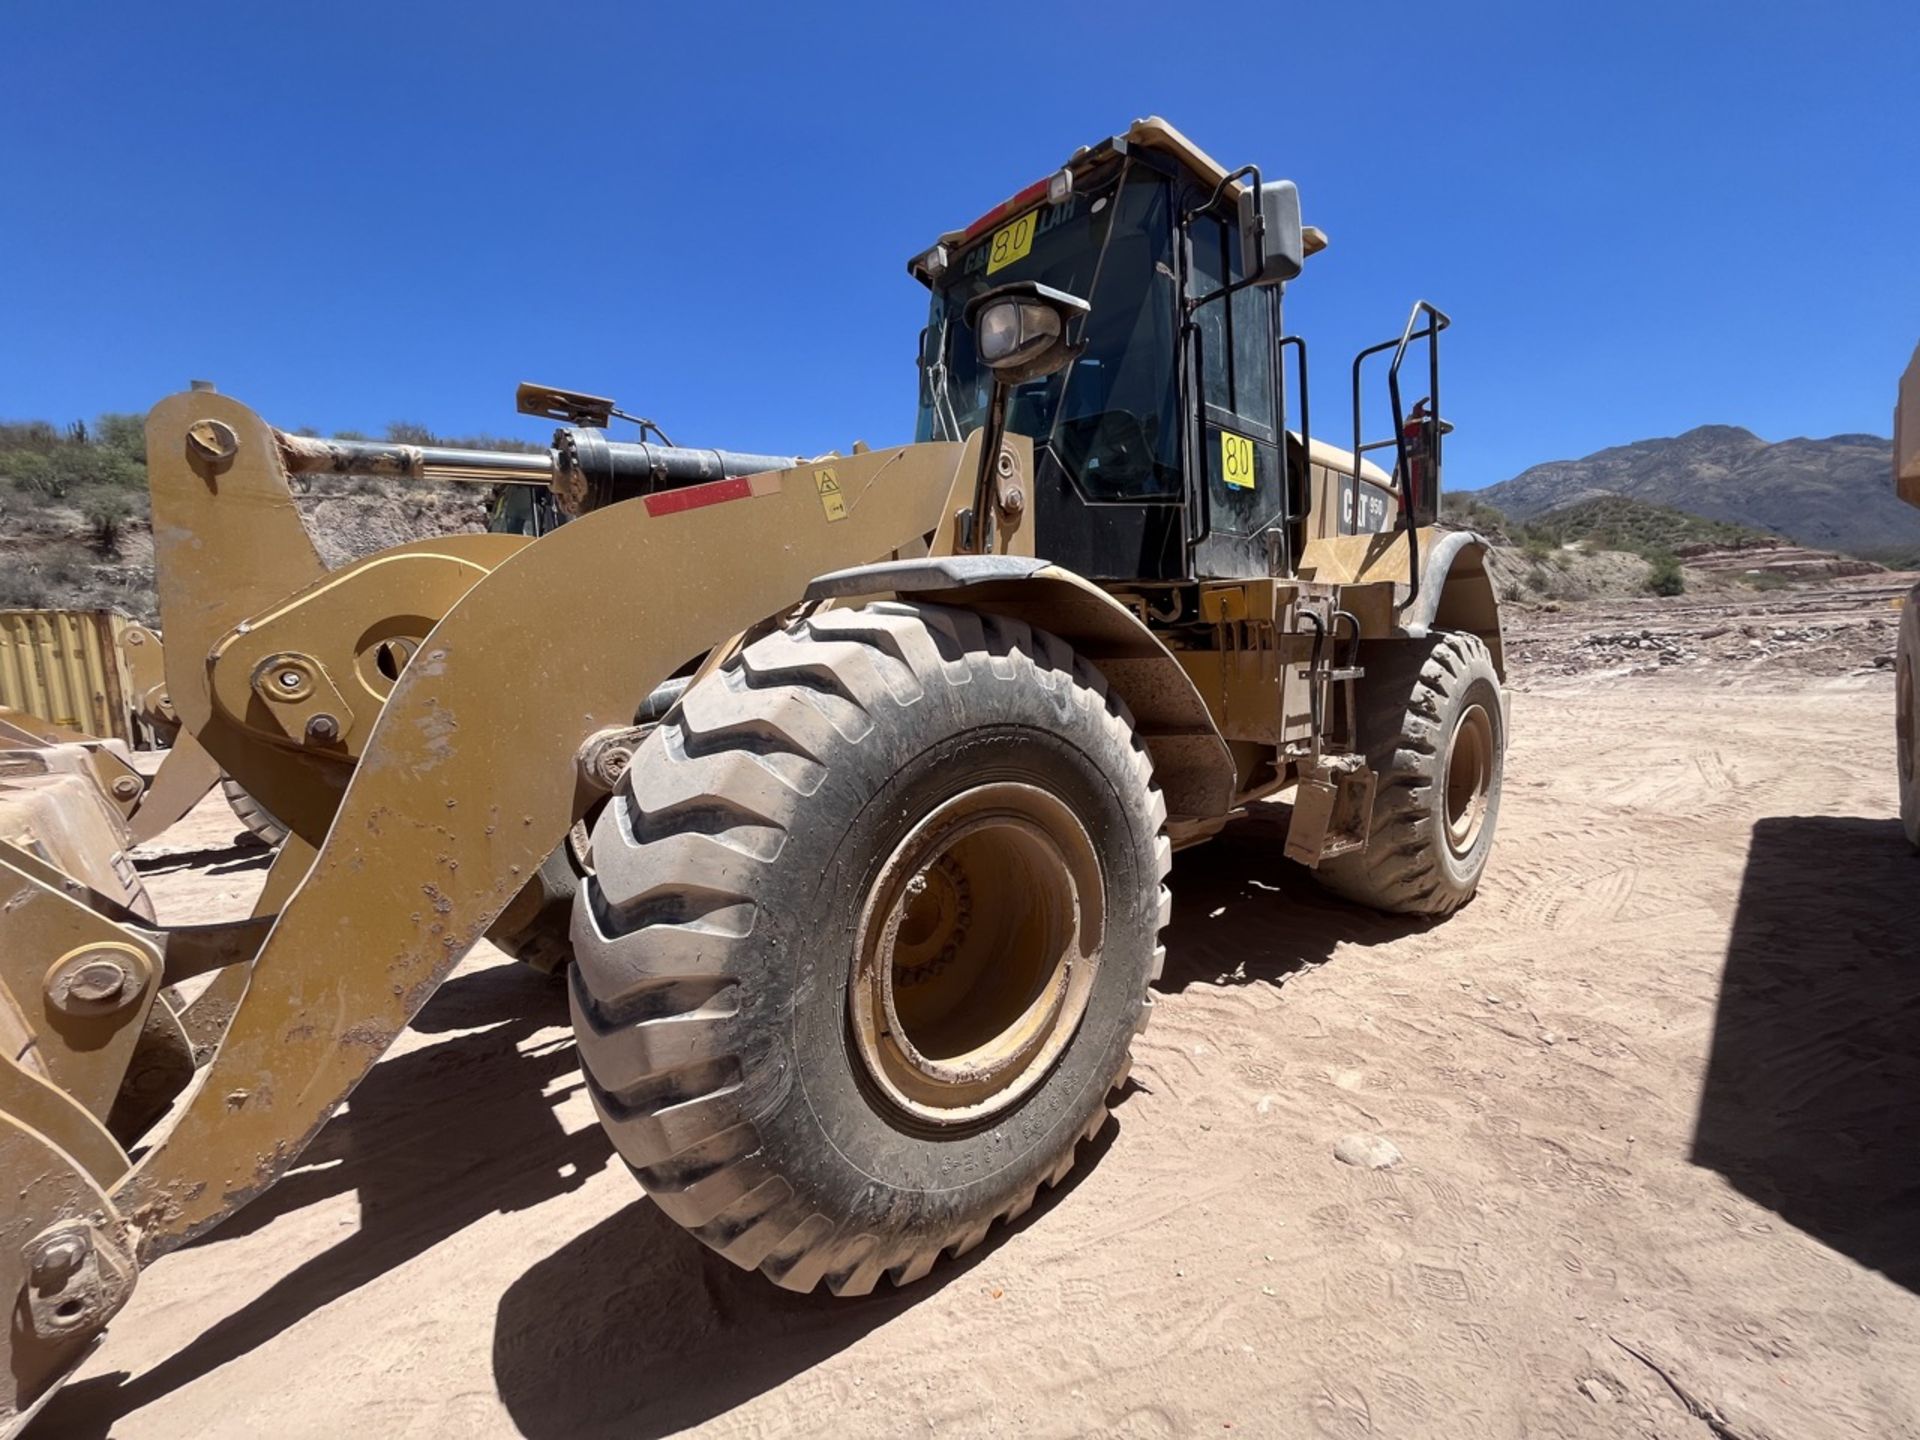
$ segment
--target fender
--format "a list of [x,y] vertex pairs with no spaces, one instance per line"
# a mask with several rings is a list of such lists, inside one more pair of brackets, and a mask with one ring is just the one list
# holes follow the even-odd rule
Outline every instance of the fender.
[[1498,599],[1486,564],[1491,542],[1473,531],[1436,532],[1423,531],[1421,582],[1416,601],[1401,614],[1400,627],[1409,637],[1424,638],[1432,629],[1469,631],[1487,643],[1496,671],[1504,681],[1506,675]]
[[1214,820],[1230,810],[1236,785],[1236,765],[1206,705],[1184,669],[1141,619],[1103,590],[1073,572],[1032,557],[1001,555],[955,555],[870,564],[820,575],[809,584],[805,599],[815,602],[897,594],[1021,620],[1059,636],[1095,665],[1130,708],[1167,803],[1170,822]]

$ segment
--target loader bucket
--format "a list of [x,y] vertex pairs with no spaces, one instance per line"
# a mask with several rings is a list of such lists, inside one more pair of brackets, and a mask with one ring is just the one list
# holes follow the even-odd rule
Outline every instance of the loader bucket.
[[[351,572],[313,573],[293,597],[276,588],[287,573],[262,558],[294,513],[275,431],[233,398],[195,391],[165,400],[148,419],[149,460],[170,696],[186,733],[293,828],[268,888],[287,892],[280,913],[230,925],[159,927],[76,844],[63,850],[21,827],[30,844],[0,845],[0,1034],[8,1047],[0,1094],[0,1160],[11,1183],[0,1198],[0,1284],[13,1299],[0,1434],[44,1401],[125,1301],[140,1267],[211,1229],[279,1178],[467,950],[491,927],[608,786],[594,741],[632,731],[643,700],[686,662],[794,608],[816,575],[950,544],[954,512],[970,492],[978,441],[873,451],[631,499],[587,514],[541,539],[469,535],[372,558]],[[160,1128],[127,1101],[143,1075],[181,1052],[170,986],[211,973],[239,1002],[219,1041]],[[149,1148],[132,1164],[125,1148],[140,1134]],[[418,628],[381,628],[398,615]]]

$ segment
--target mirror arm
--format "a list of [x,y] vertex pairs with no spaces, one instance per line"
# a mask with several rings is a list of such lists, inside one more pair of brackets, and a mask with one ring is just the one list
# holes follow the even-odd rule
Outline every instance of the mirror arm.
[[[1201,305],[1227,297],[1256,282],[1266,265],[1264,218],[1255,207],[1254,253],[1253,257],[1242,255],[1242,269],[1247,278],[1225,285],[1208,295],[1185,301],[1188,313],[1192,314]],[[1242,177],[1250,177],[1254,193],[1257,197],[1263,182],[1257,164],[1248,164],[1222,177],[1204,202],[1186,211],[1182,217],[1183,232],[1193,219],[1211,210],[1219,201],[1229,184]]]
[[980,452],[971,507],[958,549],[964,553],[989,554],[993,543],[993,479],[1005,433],[1009,385],[996,377],[991,386],[988,412],[982,433]]
[[[1258,197],[1263,183],[1258,165],[1248,164],[1222,177],[1205,202],[1187,211],[1183,219],[1188,222],[1211,209],[1221,198],[1229,184],[1244,177],[1251,177],[1253,195]],[[1255,243],[1257,264],[1248,267],[1243,255],[1243,268],[1250,268],[1255,273],[1264,268],[1265,254],[1264,219],[1255,205]]]
[[1072,319],[1090,313],[1089,302],[1036,281],[1016,281],[985,291],[968,300],[964,313],[969,325],[978,326],[977,318],[991,307],[1004,304],[1024,305],[1051,313],[1054,327],[1050,335],[1038,332],[1033,337],[1049,342],[1037,351],[1030,345],[1024,322],[1017,314],[1014,348],[991,362],[981,353],[981,362],[992,374],[988,414],[983,429],[972,503],[959,539],[959,548],[967,553],[989,554],[993,545],[995,482],[1005,434],[1010,393],[1015,385],[1055,375],[1083,350],[1085,342],[1075,346],[1066,339]]

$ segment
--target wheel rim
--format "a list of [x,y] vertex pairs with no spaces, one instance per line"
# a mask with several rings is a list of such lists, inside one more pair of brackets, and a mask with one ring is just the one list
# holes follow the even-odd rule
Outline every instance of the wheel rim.
[[1896,672],[1896,722],[1900,780],[1903,786],[1910,784],[1914,778],[1916,758],[1915,696],[1915,678],[1912,659],[1903,652],[1898,658]]
[[1455,856],[1465,856],[1476,845],[1483,829],[1492,787],[1495,752],[1494,727],[1486,707],[1474,703],[1463,712],[1450,744],[1445,772],[1445,827],[1448,846]]
[[1063,801],[1036,787],[1004,781],[977,787],[947,801],[909,832],[883,866],[862,914],[849,990],[849,1025],[863,1069],[888,1103],[913,1118],[936,1125],[971,1124],[1010,1108],[1043,1079],[1083,1019],[1100,959],[1104,924],[1102,875],[1097,854],[1085,829]]

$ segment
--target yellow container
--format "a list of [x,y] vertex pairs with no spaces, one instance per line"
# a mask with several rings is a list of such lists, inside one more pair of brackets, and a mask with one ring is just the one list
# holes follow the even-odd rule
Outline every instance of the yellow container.
[[27,711],[60,725],[103,738],[118,738],[133,746],[151,743],[133,710],[134,689],[121,642],[131,620],[114,610],[78,611],[38,610],[0,610],[0,705]]

